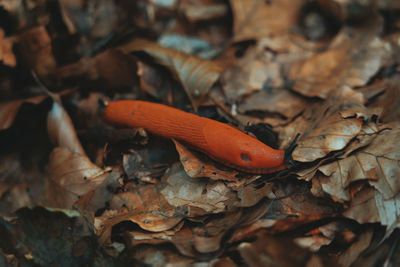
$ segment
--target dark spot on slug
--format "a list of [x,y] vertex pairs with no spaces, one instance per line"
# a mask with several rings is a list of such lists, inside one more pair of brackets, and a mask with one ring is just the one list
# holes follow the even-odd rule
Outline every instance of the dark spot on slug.
[[247,162],[251,162],[251,158],[248,154],[242,153],[241,152],[240,156],[243,161]]

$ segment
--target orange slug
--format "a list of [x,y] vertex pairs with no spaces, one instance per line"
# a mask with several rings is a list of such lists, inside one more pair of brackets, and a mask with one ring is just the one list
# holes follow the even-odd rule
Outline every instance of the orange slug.
[[117,125],[136,128],[141,127],[152,133],[163,137],[177,140],[196,150],[203,152],[211,158],[227,166],[249,173],[270,173],[279,171],[288,167],[285,164],[285,151],[273,149],[256,139],[226,124],[179,110],[165,105],[136,100],[121,100],[109,104],[106,108],[103,115],[103,119],[107,122]]

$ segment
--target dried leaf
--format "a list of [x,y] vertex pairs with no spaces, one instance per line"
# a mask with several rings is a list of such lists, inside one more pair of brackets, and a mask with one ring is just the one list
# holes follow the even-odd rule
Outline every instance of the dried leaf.
[[48,205],[59,208],[71,208],[75,202],[79,200],[80,197],[95,189],[102,184],[109,174],[94,164],[84,155],[72,151],[66,147],[56,147],[51,154],[48,169],[50,177],[46,185],[46,196]]
[[16,211],[14,223],[11,223],[0,217],[0,231],[2,235],[0,242],[1,250],[14,255],[13,264],[16,263],[38,266],[44,266],[50,263],[56,263],[61,266],[92,266],[98,264],[101,266],[115,266],[115,261],[105,253],[99,250],[99,245],[95,236],[89,229],[88,220],[77,211],[45,208],[40,207],[30,209],[26,208]]
[[[318,178],[323,190],[337,199],[346,200],[350,200],[350,196],[349,187],[350,183],[360,180],[366,180],[369,184],[373,186],[387,199],[392,198],[400,192],[400,186],[396,178],[400,176],[400,147],[400,125],[397,124],[393,125],[385,125],[380,129],[383,129],[367,147],[347,157],[319,167],[319,171],[327,178]],[[391,143],[386,141],[391,139]]]
[[97,235],[99,236],[103,243],[109,243],[110,241],[112,227],[123,221],[130,221],[135,223],[145,230],[155,232],[162,232],[170,229],[176,226],[183,218],[187,212],[185,207],[174,207],[170,205],[159,191],[155,185],[147,185],[138,187],[133,190],[114,195],[110,203],[110,208],[104,212],[101,216],[95,219],[95,227]]
[[195,108],[198,106],[199,102],[207,95],[210,88],[218,79],[223,68],[215,61],[204,60],[194,56],[188,55],[182,52],[177,51],[170,48],[163,47],[155,43],[141,39],[136,39],[119,47],[120,50],[127,54],[129,53],[141,51],[145,52],[155,59],[156,62],[168,68],[182,84],[187,94]]
[[[297,129],[302,135],[298,143],[298,147],[292,152],[293,159],[303,162],[309,162],[323,157],[333,151],[337,151],[343,149],[353,138],[359,134],[362,128],[363,118],[370,118],[369,112],[363,105],[363,99],[362,94],[345,87],[340,90],[332,94],[326,102],[324,106],[319,105],[311,106],[305,114],[302,119],[298,119],[303,130]],[[310,118],[305,117],[310,115]]]
[[270,1],[256,0],[230,0],[233,13],[234,23],[233,34],[234,32],[234,42],[242,41],[252,39],[257,39],[271,35],[278,35],[287,33],[296,23],[296,20],[304,1],[279,0],[281,1],[274,0]]
[[356,31],[351,28],[344,28],[336,37],[327,51],[316,55],[305,61],[294,64],[290,73],[289,78],[294,81],[293,89],[302,94],[311,97],[327,98],[328,94],[332,91],[344,86],[356,87],[365,85],[384,63],[389,56],[391,51],[390,45],[382,40],[373,32]]
[[177,208],[183,206],[189,208],[189,213],[187,216],[192,217],[212,213],[219,213],[228,210],[234,201],[235,197],[235,193],[228,187],[224,183],[220,182],[211,181],[207,179],[189,178],[181,165],[173,165],[167,174],[163,177],[162,181],[165,185],[160,192],[168,202],[171,205]]
[[222,180],[234,182],[238,180],[237,175],[239,174],[236,170],[226,171],[216,168],[215,164],[206,161],[201,159],[196,153],[186,148],[185,146],[174,140],[175,145],[180,157],[181,162],[188,176],[192,178],[202,178],[206,177],[213,180]]

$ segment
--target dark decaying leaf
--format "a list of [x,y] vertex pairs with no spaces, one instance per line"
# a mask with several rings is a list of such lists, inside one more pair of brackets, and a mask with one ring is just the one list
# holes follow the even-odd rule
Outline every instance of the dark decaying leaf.
[[88,265],[95,266],[96,264],[103,265],[114,266],[114,260],[100,250],[95,235],[90,232],[87,219],[76,211],[68,210],[56,210],[38,207],[33,209],[24,208],[16,212],[16,218],[12,223],[0,218],[0,229],[1,235],[0,246],[2,251],[16,256],[18,262],[22,265],[26,265],[45,266],[57,262],[61,266],[79,266]]
[[118,91],[130,89],[138,84],[137,71],[137,62],[132,56],[126,55],[117,50],[111,49],[90,58],[84,58],[77,62],[57,69],[51,74],[56,78],[60,84],[65,83],[74,85],[78,84],[82,84],[89,87],[95,86],[99,89],[112,90],[118,90]]
[[46,75],[52,72],[57,67],[57,63],[52,53],[52,47],[51,38],[48,32],[44,26],[38,26],[25,31],[19,34],[16,44],[24,62],[28,68],[33,69],[38,76],[41,77]]
[[200,59],[200,58],[177,51],[170,48],[163,47],[153,42],[141,39],[135,39],[119,47],[120,50],[127,54],[129,53],[142,51],[150,55],[158,63],[168,68],[176,78],[180,81],[184,88],[194,107],[197,107],[200,101],[205,97],[212,86],[218,79],[222,70],[222,68],[218,62],[214,61]]

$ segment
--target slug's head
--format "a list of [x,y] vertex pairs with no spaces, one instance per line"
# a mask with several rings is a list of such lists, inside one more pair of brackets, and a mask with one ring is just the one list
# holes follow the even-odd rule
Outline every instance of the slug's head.
[[225,124],[215,127],[212,122],[205,124],[203,132],[209,147],[212,150],[207,153],[213,158],[223,163],[228,166],[247,172],[254,173],[269,173],[279,171],[286,168],[285,161],[285,150],[277,150],[270,147],[250,136]]

